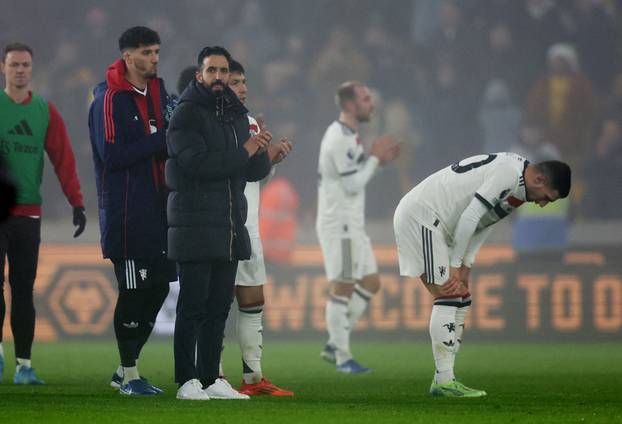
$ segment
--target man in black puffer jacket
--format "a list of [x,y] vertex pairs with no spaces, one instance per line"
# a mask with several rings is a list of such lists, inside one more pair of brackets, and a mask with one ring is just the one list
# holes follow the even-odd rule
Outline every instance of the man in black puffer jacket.
[[247,207],[244,190],[247,181],[257,181],[268,175],[271,165],[265,149],[272,137],[267,131],[250,138],[246,109],[228,87],[230,55],[223,47],[206,47],[199,53],[197,77],[182,94],[171,119],[167,139],[169,157],[166,164],[166,181],[171,190],[167,206],[169,228],[168,233],[169,258],[177,261],[180,285],[174,341],[175,365],[175,378],[180,387],[177,394],[178,399],[245,398],[219,378],[218,369],[224,326],[232,301],[237,262],[250,258],[250,240],[245,226]]

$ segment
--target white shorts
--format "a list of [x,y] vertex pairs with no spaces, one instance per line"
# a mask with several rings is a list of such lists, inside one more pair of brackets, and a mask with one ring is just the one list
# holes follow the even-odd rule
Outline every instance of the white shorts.
[[430,284],[442,285],[447,281],[449,274],[450,250],[441,231],[433,225],[423,225],[412,217],[398,211],[394,217],[394,228],[397,246],[400,275],[419,278],[422,274],[426,274],[426,282]]
[[251,257],[249,260],[239,261],[235,280],[235,284],[239,286],[260,286],[266,284],[266,270],[264,260],[263,250],[260,238],[256,237],[251,237]]
[[328,281],[350,282],[353,283],[360,280],[364,277],[378,272],[377,265],[370,239],[365,233],[351,238],[325,237],[319,237],[320,245],[323,254],[325,270]]

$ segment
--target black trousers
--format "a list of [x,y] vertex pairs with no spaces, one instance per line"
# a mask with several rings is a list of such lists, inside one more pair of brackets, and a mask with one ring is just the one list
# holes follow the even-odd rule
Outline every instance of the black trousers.
[[225,324],[233,298],[237,265],[236,261],[213,260],[206,262],[178,262],[178,270],[180,289],[177,306],[174,340],[175,380],[180,386],[190,379],[199,379],[205,387],[210,385],[219,377],[219,364]]
[[35,320],[35,311],[33,297],[33,291],[38,262],[41,219],[22,216],[12,216],[0,226],[0,341],[2,341],[2,331],[6,309],[3,290],[5,261],[7,257],[9,267],[8,278],[11,291],[11,328],[15,345],[15,354],[17,358],[30,359],[34,336]]
[[155,323],[157,315],[169,292],[169,282],[177,280],[176,266],[174,262],[163,259],[112,259],[118,284],[119,292],[114,314],[114,327],[122,367],[133,367],[151,333]]

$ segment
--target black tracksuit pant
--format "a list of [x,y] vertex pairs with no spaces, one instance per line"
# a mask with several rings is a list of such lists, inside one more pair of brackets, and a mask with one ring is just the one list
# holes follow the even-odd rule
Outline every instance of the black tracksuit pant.
[[175,380],[180,386],[192,379],[199,379],[205,388],[210,385],[219,377],[219,365],[225,324],[233,298],[237,265],[237,261],[212,260],[205,262],[178,262],[178,271],[180,286],[177,308],[174,339]]
[[2,330],[6,309],[3,292],[5,258],[8,258],[9,272],[8,278],[11,290],[11,329],[13,334],[15,346],[15,354],[17,358],[30,359],[35,327],[35,311],[33,297],[33,292],[38,262],[40,239],[41,219],[22,216],[12,216],[0,226],[0,341],[2,341]]

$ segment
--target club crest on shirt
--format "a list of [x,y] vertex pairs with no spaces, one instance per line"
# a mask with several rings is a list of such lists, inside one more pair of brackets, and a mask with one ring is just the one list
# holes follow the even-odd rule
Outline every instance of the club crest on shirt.
[[249,124],[249,131],[251,136],[255,136],[255,135],[259,134],[259,129],[257,125],[255,124]]
[[439,273],[441,277],[445,277],[444,276],[446,273],[446,267],[444,266],[439,266]]

